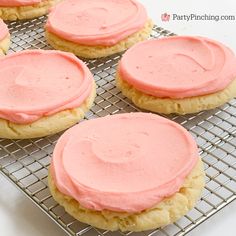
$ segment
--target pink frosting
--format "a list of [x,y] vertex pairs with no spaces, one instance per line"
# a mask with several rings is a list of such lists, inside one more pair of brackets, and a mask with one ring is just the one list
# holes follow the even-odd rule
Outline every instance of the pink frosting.
[[76,43],[88,45],[113,45],[144,27],[147,20],[147,14],[145,8],[140,3],[135,0],[66,0],[54,7],[49,16],[46,26],[47,30],[65,39]]
[[119,67],[119,72],[122,78],[137,89],[145,93],[158,97],[182,98],[210,94],[222,90],[228,86],[236,77],[236,58],[232,51],[221,43],[202,37],[176,36],[171,37],[146,41],[138,44],[133,47],[126,52],[121,60]]
[[199,156],[196,144],[190,134],[182,127],[174,122],[157,115],[145,113],[129,113],[103,117],[83,122],[75,126],[63,134],[59,140],[54,150],[51,168],[51,172],[57,188],[63,193],[75,199],[83,206],[87,208],[100,211],[104,209],[121,212],[138,212],[152,207],[164,198],[172,195],[178,191],[183,184],[186,177],[191,171],[196,164]]
[[0,90],[0,117],[16,123],[23,124],[31,123],[39,119],[43,116],[51,115],[63,110],[75,108],[81,105],[91,93],[93,81],[93,77],[86,65],[72,54],[58,51],[40,50],[26,50],[21,52],[12,54],[5,57],[0,58],[0,79],[1,83]]
[[0,19],[0,40],[4,39],[9,33],[9,31],[6,24]]
[[24,6],[37,4],[43,1],[44,0],[0,0],[0,6],[7,7],[11,7]]

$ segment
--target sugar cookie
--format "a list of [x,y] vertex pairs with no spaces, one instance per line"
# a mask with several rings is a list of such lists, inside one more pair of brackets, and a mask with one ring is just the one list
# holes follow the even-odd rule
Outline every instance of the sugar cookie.
[[54,6],[57,3],[61,1],[62,0],[0,0],[0,17],[4,20],[8,20],[12,21],[19,20],[30,19],[38,17],[47,14],[50,7]]
[[96,58],[108,56],[125,50],[135,44],[148,38],[151,32],[153,25],[152,21],[148,17],[144,6],[135,0],[66,0],[59,4],[50,12],[46,26],[46,39],[53,48],[71,52],[78,56],[86,58]]
[[138,231],[148,230],[170,224],[177,220],[193,208],[202,191],[204,184],[204,172],[202,162],[198,154],[196,143],[188,132],[178,124],[157,115],[144,113],[130,113],[103,117],[83,122],[70,129],[61,136],[55,148],[49,174],[49,187],[53,196],[58,203],[63,206],[67,212],[80,221],[105,230]]
[[92,105],[95,95],[95,85],[92,74],[84,63],[71,54],[58,51],[34,50],[26,50],[21,52],[13,54],[0,58],[0,78],[1,82],[0,93],[1,98],[0,111],[0,138],[20,139],[41,137],[59,132],[70,127],[82,119],[85,113]]
[[193,113],[209,109],[215,108],[227,102],[236,96],[236,58],[232,51],[221,43],[202,37],[177,36],[167,38],[151,40],[140,43],[128,50],[123,56],[118,66],[117,79],[117,85],[125,96],[132,100],[138,107],[155,112],[168,114],[173,113],[182,114]]
[[10,36],[8,28],[6,24],[0,19],[0,55],[4,55],[8,50],[10,45]]

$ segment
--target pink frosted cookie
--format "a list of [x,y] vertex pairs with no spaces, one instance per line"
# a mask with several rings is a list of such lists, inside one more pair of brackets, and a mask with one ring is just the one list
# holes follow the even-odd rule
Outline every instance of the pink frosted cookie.
[[107,56],[124,50],[136,43],[144,40],[150,35],[153,25],[151,21],[148,17],[144,6],[135,0],[66,0],[59,4],[50,12],[46,26],[46,36],[48,41],[54,48],[66,51],[70,51],[79,56],[87,58],[95,58]]
[[10,44],[10,34],[7,26],[0,18],[0,55],[4,54],[8,51]]
[[0,18],[11,21],[19,19],[19,20],[35,18],[44,15],[48,13],[49,8],[53,6],[57,3],[61,1],[62,0],[0,0]]
[[117,84],[123,94],[129,98],[139,107],[155,112],[166,113],[166,114],[173,113],[186,114],[214,108],[223,104],[236,96],[236,58],[233,52],[227,47],[221,43],[204,37],[178,36],[173,37],[151,40],[135,45],[124,54],[119,64],[117,75]]
[[71,54],[58,51],[42,50],[26,50],[21,52],[8,55],[4,57],[0,58],[0,80],[1,84],[0,89],[0,138],[19,139],[41,137],[59,132],[73,125],[83,118],[84,114],[92,105],[95,95],[95,85],[92,74],[84,63]]
[[136,231],[148,230],[166,225],[175,221],[193,207],[199,197],[204,185],[204,173],[202,163],[198,153],[196,143],[188,132],[178,124],[157,115],[144,113],[130,113],[103,117],[83,122],[64,133],[58,142],[55,148],[50,168],[49,185],[51,192],[56,201],[65,207],[66,211],[78,220],[96,227],[109,230]]

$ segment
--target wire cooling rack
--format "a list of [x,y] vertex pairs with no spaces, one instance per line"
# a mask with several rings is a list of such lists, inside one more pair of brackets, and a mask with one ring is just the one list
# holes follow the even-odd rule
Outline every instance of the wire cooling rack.
[[[52,152],[56,142],[60,134],[55,135],[44,138],[29,140],[12,140],[0,139],[0,172],[4,175],[20,189],[39,207],[70,235],[81,235],[85,236],[96,235],[102,235],[117,236],[121,235],[146,236],[176,236],[184,235],[210,217],[228,204],[236,199],[236,139],[235,135],[236,131],[236,100],[233,100],[225,105],[217,109],[192,115],[180,116],[169,116],[167,117],[179,123],[189,130],[195,138],[199,146],[201,155],[205,164],[206,178],[206,185],[201,199],[198,203],[196,207],[174,224],[165,227],[161,229],[139,233],[130,232],[126,233],[116,232],[114,233],[97,229],[79,222],[67,214],[53,199],[47,186],[47,169],[49,165]],[[86,119],[94,118],[112,114],[137,111],[139,110],[127,100],[115,86],[114,78],[117,64],[120,58],[120,54],[99,60],[91,60],[86,63],[94,74],[97,85],[97,96],[93,107],[87,114]],[[9,53],[20,51],[26,49],[51,49],[45,41],[44,32],[44,24],[47,17],[42,17],[30,21],[9,23],[9,27],[12,35],[12,44]],[[155,38],[174,35],[174,34],[159,27],[155,26],[152,35]]]

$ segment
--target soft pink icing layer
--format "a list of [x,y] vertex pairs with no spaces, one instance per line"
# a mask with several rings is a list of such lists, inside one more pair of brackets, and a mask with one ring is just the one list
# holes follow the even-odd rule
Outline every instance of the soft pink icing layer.
[[0,90],[0,117],[16,123],[23,124],[31,123],[37,120],[43,116],[48,116],[63,110],[75,108],[81,105],[91,93],[93,77],[86,65],[72,54],[58,51],[40,50],[26,50],[21,52],[12,54],[5,57],[0,58],[0,79],[1,83]]
[[9,31],[6,24],[0,19],[0,40],[4,39],[9,33]]
[[44,0],[0,0],[0,6],[7,7],[11,7],[24,6],[37,4],[43,1]]
[[87,208],[100,211],[105,209],[114,211],[125,212],[139,212],[148,208],[152,207],[166,197],[170,196],[179,190],[187,176],[195,165],[198,159],[198,153],[196,144],[191,136],[186,130],[176,123],[157,115],[145,113],[130,113],[103,117],[83,122],[75,126],[63,134],[56,145],[51,166],[51,172],[57,188],[63,193],[74,198],[83,206]]
[[137,89],[145,93],[158,97],[182,98],[210,94],[222,90],[228,86],[236,77],[236,58],[232,51],[221,43],[202,37],[178,36],[166,38],[146,41],[138,44],[133,47],[126,52],[121,60],[119,67],[119,72],[122,78]]
[[144,27],[147,20],[147,16],[145,8],[140,3],[135,0],[66,0],[54,7],[50,14],[46,25],[46,29],[62,38],[76,43],[88,45],[113,45]]

